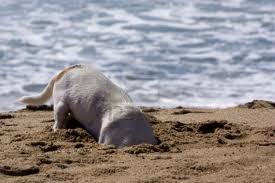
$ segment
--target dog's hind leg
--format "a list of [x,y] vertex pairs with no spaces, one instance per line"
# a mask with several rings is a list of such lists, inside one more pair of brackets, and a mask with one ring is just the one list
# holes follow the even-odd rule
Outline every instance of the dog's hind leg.
[[66,120],[69,112],[69,108],[68,108],[67,104],[62,101],[60,101],[55,105],[54,106],[54,117],[55,123],[53,127],[53,130],[56,131],[58,129],[66,128],[66,124],[67,122]]

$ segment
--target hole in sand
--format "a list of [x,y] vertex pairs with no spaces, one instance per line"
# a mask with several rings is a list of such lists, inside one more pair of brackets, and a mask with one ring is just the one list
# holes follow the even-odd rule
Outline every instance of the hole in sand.
[[205,134],[206,133],[214,133],[217,128],[224,128],[225,124],[227,124],[227,121],[208,121],[208,122],[200,124],[198,130],[198,132]]

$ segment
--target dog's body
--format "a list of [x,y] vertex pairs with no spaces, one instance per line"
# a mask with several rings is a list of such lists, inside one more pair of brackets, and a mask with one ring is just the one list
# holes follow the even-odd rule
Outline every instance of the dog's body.
[[66,124],[66,117],[70,112],[78,122],[90,133],[97,139],[98,143],[104,144],[108,144],[120,147],[144,143],[155,144],[157,143],[150,125],[146,120],[143,114],[139,108],[135,107],[130,98],[124,91],[113,83],[100,72],[90,66],[75,65],[65,69],[60,72],[51,79],[48,85],[40,95],[34,96],[23,97],[18,100],[27,104],[37,105],[45,103],[53,95],[54,109],[54,115],[55,123],[53,129],[65,128]]

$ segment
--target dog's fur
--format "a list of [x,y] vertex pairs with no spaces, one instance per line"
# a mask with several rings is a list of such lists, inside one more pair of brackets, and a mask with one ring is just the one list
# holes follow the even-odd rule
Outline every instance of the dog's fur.
[[78,122],[90,133],[97,139],[98,143],[113,145],[117,147],[121,147],[145,143],[153,144],[157,143],[150,125],[146,120],[140,109],[133,104],[129,96],[100,72],[91,66],[76,65],[64,69],[55,75],[49,82],[46,88],[38,96],[25,96],[19,99],[19,101],[27,104],[38,105],[45,103],[53,95],[54,111],[54,116],[55,122],[53,129],[55,130],[66,127],[66,117],[70,112]]

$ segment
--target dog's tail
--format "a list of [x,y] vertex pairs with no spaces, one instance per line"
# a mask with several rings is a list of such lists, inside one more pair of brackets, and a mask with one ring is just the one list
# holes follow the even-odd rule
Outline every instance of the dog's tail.
[[75,65],[64,69],[58,73],[51,79],[46,87],[40,94],[31,96],[24,96],[18,99],[19,102],[32,105],[40,105],[48,101],[52,95],[53,91],[53,89],[55,82],[62,78],[65,73],[70,70],[77,67],[80,67],[80,65]]

